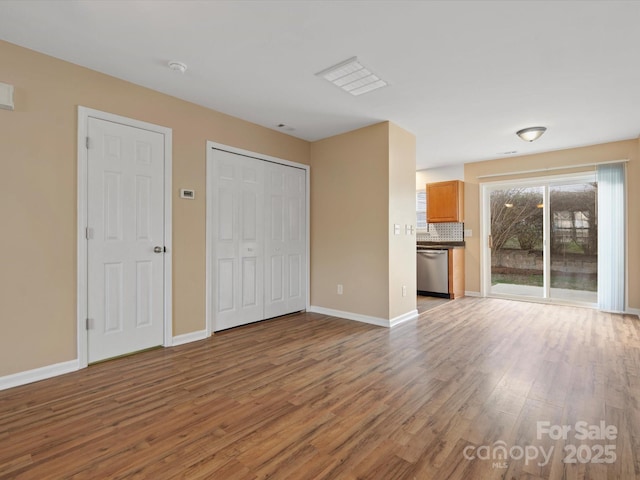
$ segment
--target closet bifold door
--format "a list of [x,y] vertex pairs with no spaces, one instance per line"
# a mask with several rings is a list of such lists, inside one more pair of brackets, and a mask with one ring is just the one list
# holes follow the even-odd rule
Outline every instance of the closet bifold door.
[[213,239],[214,246],[212,283],[215,314],[214,330],[221,330],[257,321],[264,319],[264,170],[265,162],[252,158],[216,150],[214,157],[214,178]]
[[306,309],[306,174],[304,170],[273,163],[265,162],[265,304],[265,318],[270,318]]
[[213,159],[211,225],[212,225],[211,292],[214,332],[306,309],[307,261],[307,242],[306,173],[304,169],[215,149]]

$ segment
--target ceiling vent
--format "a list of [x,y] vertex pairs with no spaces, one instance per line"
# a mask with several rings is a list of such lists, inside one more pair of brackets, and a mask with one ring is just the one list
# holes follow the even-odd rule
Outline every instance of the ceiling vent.
[[353,57],[334,66],[328,68],[316,74],[353,95],[356,96],[387,86],[387,82],[381,79],[366,68],[358,61],[357,57]]

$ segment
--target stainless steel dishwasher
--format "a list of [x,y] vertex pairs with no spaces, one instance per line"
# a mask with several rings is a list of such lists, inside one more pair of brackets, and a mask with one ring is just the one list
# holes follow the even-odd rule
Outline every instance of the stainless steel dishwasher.
[[417,289],[419,294],[425,294],[449,297],[448,264],[448,257],[449,253],[448,249],[417,249]]

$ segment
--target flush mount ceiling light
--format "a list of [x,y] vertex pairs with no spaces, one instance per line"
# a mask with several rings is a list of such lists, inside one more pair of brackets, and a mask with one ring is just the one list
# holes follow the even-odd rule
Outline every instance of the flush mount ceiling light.
[[539,126],[537,127],[531,127],[519,130],[516,133],[521,139],[528,142],[532,142],[538,139],[546,131],[546,127]]
[[296,129],[292,127],[283,123],[279,123],[278,125],[277,123],[277,128],[286,131],[293,131]]
[[176,71],[181,73],[185,73],[187,69],[187,65],[181,62],[175,61],[168,61],[168,66],[171,70]]
[[358,61],[357,56],[317,73],[316,75],[322,77],[351,94],[357,96],[385,86],[388,84],[366,68]]

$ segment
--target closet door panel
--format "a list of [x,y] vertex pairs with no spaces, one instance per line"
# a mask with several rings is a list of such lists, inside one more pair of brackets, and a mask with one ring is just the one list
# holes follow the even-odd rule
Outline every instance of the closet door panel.
[[265,254],[267,258],[267,269],[265,277],[265,317],[269,318],[289,313],[287,309],[285,287],[287,279],[286,270],[285,214],[286,198],[286,167],[275,164],[268,164],[267,169],[265,190],[267,210],[267,218],[265,238]]
[[288,207],[287,211],[288,217],[285,224],[287,243],[288,272],[287,299],[287,309],[291,312],[302,310],[306,308],[306,285],[307,271],[306,248],[306,172],[301,169],[291,168],[287,171],[286,194]]
[[306,173],[302,169],[269,163],[265,190],[268,212],[267,216],[265,253],[268,259],[267,263],[265,313],[267,318],[290,313],[306,308]]
[[212,280],[213,318],[213,329],[217,331],[306,309],[306,281],[307,275],[306,240],[306,170],[218,150],[213,155],[212,247],[213,251],[210,276]]
[[211,275],[215,302],[214,309],[214,330],[221,330],[261,320],[264,318],[264,210],[263,206],[264,188],[264,162],[251,158],[222,151],[215,151],[213,164],[214,172],[213,246],[214,256],[212,264],[214,270]]

